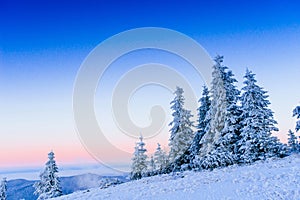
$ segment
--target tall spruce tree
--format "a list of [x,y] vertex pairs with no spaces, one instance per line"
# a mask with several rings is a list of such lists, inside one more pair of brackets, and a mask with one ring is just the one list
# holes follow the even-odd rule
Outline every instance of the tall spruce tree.
[[222,77],[221,63],[223,62],[223,57],[217,56],[215,59],[215,64],[213,67],[211,89],[212,99],[210,109],[208,112],[208,116],[210,120],[209,128],[207,128],[206,133],[202,138],[200,142],[201,146],[200,152],[200,156],[202,157],[213,151],[215,148],[215,141],[219,140],[221,136],[222,131],[225,125],[226,110],[227,106],[226,99],[226,93],[224,85],[224,81]]
[[6,178],[3,178],[0,185],[0,200],[6,200],[7,198],[7,193],[6,195],[7,191],[7,183]]
[[143,138],[144,137],[140,136],[140,141],[136,143],[135,150],[132,160],[131,171],[130,178],[133,180],[142,178],[147,172],[147,155],[144,153],[147,151],[144,146],[145,146],[145,143],[143,142]]
[[224,127],[222,131],[222,137],[220,137],[219,141],[216,141],[216,145],[220,148],[225,149],[222,151],[227,151],[233,154],[237,153],[236,147],[236,143],[239,138],[240,132],[241,111],[239,106],[237,105],[239,98],[240,92],[237,88],[235,84],[237,81],[234,77],[234,75],[231,70],[228,70],[228,67],[222,65],[221,69],[221,73],[223,78],[225,91],[226,91],[226,111]]
[[54,159],[54,153],[51,151],[48,155],[48,159],[49,159],[46,163],[45,169],[44,170],[40,175],[40,181],[39,181],[34,184],[35,190],[34,194],[38,195],[38,200],[48,199],[60,196],[62,195],[62,192],[59,179],[57,175],[58,171],[58,168]]
[[175,160],[180,158],[187,150],[190,146],[194,136],[192,128],[193,127],[193,123],[190,119],[192,116],[191,111],[187,110],[183,108],[184,104],[183,89],[179,87],[177,87],[175,93],[174,91],[175,96],[174,100],[171,103],[171,108],[173,111],[172,116],[174,117],[172,122],[168,125],[173,127],[170,130],[171,134],[169,143],[170,149],[169,157],[171,162],[174,162]]
[[210,121],[210,117],[207,114],[210,108],[211,104],[210,96],[209,95],[209,91],[207,87],[203,85],[203,89],[202,96],[199,100],[200,105],[198,109],[198,119],[197,121],[198,123],[196,132],[190,148],[190,158],[192,161],[195,157],[195,156],[199,154],[200,146],[200,141],[205,133],[207,129],[207,125],[208,125]]
[[240,128],[239,124],[240,120],[240,110],[237,104],[240,92],[235,85],[236,80],[232,72],[227,67],[223,65],[223,56],[216,56],[212,74],[213,78],[211,91],[212,95],[212,100],[209,112],[207,118],[210,119],[210,124],[206,128],[206,132],[200,142],[201,146],[200,153],[196,158],[194,162],[199,164],[201,168],[214,168],[220,166],[226,166],[236,162],[236,141],[238,140]]
[[281,155],[283,154],[283,146],[276,137],[271,136],[272,131],[278,131],[278,128],[275,127],[276,122],[273,117],[273,112],[268,107],[270,104],[268,97],[267,92],[257,85],[253,73],[247,69],[245,76],[244,75],[245,80],[244,82],[245,86],[242,88],[243,92],[241,99],[242,120],[241,123],[242,127],[241,132],[241,137],[238,143],[238,147],[240,162],[245,163],[250,163],[255,161],[264,159],[270,157]]

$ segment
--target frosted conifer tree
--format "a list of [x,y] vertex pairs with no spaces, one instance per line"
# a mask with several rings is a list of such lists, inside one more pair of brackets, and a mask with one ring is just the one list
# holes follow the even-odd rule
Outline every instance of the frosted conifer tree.
[[200,102],[200,106],[198,109],[198,120],[197,131],[193,140],[193,142],[191,146],[191,153],[194,154],[198,154],[200,147],[200,141],[204,134],[207,126],[209,124],[210,118],[207,114],[210,108],[211,102],[208,89],[206,86],[204,86],[202,96],[199,101]]
[[7,198],[6,191],[7,193],[7,183],[6,178],[3,178],[0,185],[0,200],[6,200]]
[[206,86],[203,86],[203,88],[202,97],[199,99],[200,105],[198,109],[198,121],[197,130],[193,140],[192,144],[190,148],[190,159],[193,160],[196,154],[197,155],[198,155],[200,148],[200,141],[205,133],[207,129],[207,125],[209,124],[210,120],[210,116],[208,115],[207,114],[210,108],[211,104],[211,102],[208,89]]
[[54,153],[51,151],[48,155],[48,159],[49,159],[46,163],[45,169],[44,170],[40,175],[40,181],[34,184],[35,190],[34,194],[38,196],[38,200],[48,199],[60,196],[62,195],[62,192],[59,179],[57,175],[58,171],[58,168],[54,159]]
[[139,137],[140,141],[136,143],[135,150],[132,160],[131,173],[130,178],[133,180],[142,178],[147,172],[147,156],[145,153],[147,150],[144,148],[145,144],[143,141],[143,137],[141,136]]
[[170,130],[170,141],[172,141],[177,133],[179,129],[182,116],[182,115],[184,108],[183,109],[184,101],[183,92],[184,92],[182,88],[177,87],[175,93],[174,91],[175,97],[175,99],[169,104],[173,104],[171,107],[171,108],[174,112],[172,113],[173,119],[172,123],[171,121],[169,125],[173,127]]
[[[293,118],[295,115],[297,119],[299,119],[300,119],[300,106],[297,106],[293,111]],[[296,124],[296,129],[295,127],[296,131],[300,130],[300,120],[297,121]]]
[[293,131],[289,130],[288,135],[288,146],[290,150],[291,153],[298,152],[299,152],[300,148],[299,149],[299,144],[297,136],[295,135]]
[[148,172],[150,176],[154,175],[155,169],[156,171],[156,165],[153,157],[152,155],[149,161],[149,163]]
[[276,137],[272,137],[271,134],[272,131],[279,131],[274,125],[278,123],[273,119],[273,113],[268,107],[270,103],[266,94],[267,92],[257,85],[254,77],[255,75],[251,71],[247,70],[244,77],[245,79],[244,84],[246,85],[242,88],[243,92],[241,99],[242,120],[241,124],[243,127],[241,130],[241,138],[238,142],[239,152],[240,158],[240,162],[249,163],[267,158],[268,157],[272,157],[281,154],[283,150],[283,146]]
[[157,173],[162,173],[165,168],[167,167],[168,163],[168,159],[166,154],[164,150],[161,149],[161,146],[158,142],[157,146],[158,145],[156,150],[154,154],[154,158],[155,168],[156,166],[155,170],[159,172]]
[[212,78],[213,78],[211,86],[211,90],[212,96],[211,106],[208,114],[210,118],[210,124],[208,129],[206,133],[202,138],[200,142],[201,146],[202,146],[200,150],[200,156],[204,156],[214,150],[214,142],[218,140],[221,136],[222,130],[223,130],[225,121],[227,104],[226,101],[226,93],[223,78],[222,80],[221,67],[222,57],[216,57],[215,61],[215,65],[213,67]]
[[237,104],[239,97],[240,91],[236,88],[235,83],[237,82],[232,72],[227,67],[222,64],[223,60],[223,56],[216,56],[212,76],[213,77],[211,90],[212,98],[210,109],[206,117],[210,122],[206,128],[205,134],[200,142],[201,147],[199,155],[193,162],[203,168],[214,168],[220,166],[227,166],[236,162],[236,141],[238,140],[240,128],[239,124],[241,112]]
[[178,87],[177,87],[175,93],[174,91],[175,97],[174,99],[171,103],[171,108],[173,111],[172,115],[174,118],[173,120],[169,125],[173,127],[170,129],[171,133],[169,145],[170,146],[170,150],[169,157],[171,162],[175,161],[176,159],[180,158],[190,146],[193,139],[194,134],[192,129],[193,125],[192,121],[190,119],[192,116],[191,111],[187,110],[183,108],[184,102],[183,92],[184,92],[182,88]]
[[225,91],[226,91],[226,105],[227,105],[225,118],[225,122],[224,127],[222,131],[222,136],[219,141],[216,141],[216,145],[220,148],[225,148],[224,151],[227,151],[233,154],[237,153],[236,145],[235,145],[239,137],[240,133],[240,125],[241,117],[240,119],[241,112],[240,108],[237,104],[237,103],[239,99],[240,92],[237,88],[235,84],[237,81],[234,77],[234,75],[231,70],[230,70],[225,66],[221,65],[221,73],[223,78]]

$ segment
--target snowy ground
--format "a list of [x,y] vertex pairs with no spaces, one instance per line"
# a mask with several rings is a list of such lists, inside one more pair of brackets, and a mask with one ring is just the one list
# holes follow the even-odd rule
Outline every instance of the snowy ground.
[[300,155],[293,155],[286,158],[269,160],[264,162],[258,162],[249,166],[233,166],[221,169],[217,169],[213,171],[193,172],[185,172],[176,176],[166,175],[144,178],[140,180],[128,182],[117,186],[104,189],[93,188],[87,191],[78,192],[58,198],[60,200],[77,200],[87,199],[91,200],[110,199],[173,199],[171,200],[180,199],[237,199],[287,199],[291,200],[300,198]]

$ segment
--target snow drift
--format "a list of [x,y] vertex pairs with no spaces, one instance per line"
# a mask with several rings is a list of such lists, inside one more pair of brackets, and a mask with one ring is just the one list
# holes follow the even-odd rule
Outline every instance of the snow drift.
[[104,189],[95,188],[75,193],[57,198],[56,200],[77,200],[87,199],[91,200],[108,199],[173,199],[171,200],[180,199],[243,199],[299,199],[300,193],[300,154],[295,154],[282,159],[278,158],[272,158],[265,161],[260,161],[256,162],[251,165],[241,166],[234,165],[229,167],[216,169],[212,171],[207,171],[195,172],[189,171],[181,173],[162,175],[151,177],[129,182]]

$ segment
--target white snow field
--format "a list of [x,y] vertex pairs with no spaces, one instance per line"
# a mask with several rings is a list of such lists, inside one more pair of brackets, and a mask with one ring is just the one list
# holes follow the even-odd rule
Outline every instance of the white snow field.
[[95,188],[88,190],[78,192],[55,199],[59,200],[82,200],[86,199],[90,200],[111,199],[126,199],[130,200],[137,199],[170,199],[174,200],[191,199],[203,199],[207,200],[212,199],[237,199],[242,200],[253,199],[271,199],[269,200],[282,199],[287,200],[300,199],[300,154],[282,158],[271,159],[264,161],[260,161],[251,165],[243,166],[232,166],[225,168],[209,171],[195,172],[189,171],[172,175],[163,175],[145,178],[136,181],[132,181],[112,187],[104,189]]

